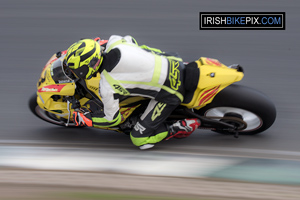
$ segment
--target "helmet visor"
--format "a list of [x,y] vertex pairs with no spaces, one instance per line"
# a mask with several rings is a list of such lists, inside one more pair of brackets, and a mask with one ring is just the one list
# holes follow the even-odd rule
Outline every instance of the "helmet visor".
[[62,65],[63,71],[66,77],[68,77],[68,79],[73,80],[78,79],[77,75],[68,67],[65,60],[64,59]]

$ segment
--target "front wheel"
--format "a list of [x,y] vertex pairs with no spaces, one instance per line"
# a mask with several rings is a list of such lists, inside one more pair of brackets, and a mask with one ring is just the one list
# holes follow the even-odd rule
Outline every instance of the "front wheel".
[[[39,106],[37,103],[37,95],[35,94],[33,94],[29,100],[29,107],[32,113],[39,118],[49,123],[50,123],[61,126],[65,126],[65,124],[67,121],[67,120],[60,118],[54,114],[43,109],[39,107]],[[76,123],[70,122],[68,126],[69,127],[76,127],[75,124]]]
[[[241,135],[252,135],[260,133],[266,130],[274,123],[276,116],[276,109],[273,103],[267,96],[260,92],[251,88],[239,85],[230,85],[221,91],[214,99],[211,103],[204,107],[199,110],[195,110],[196,113],[206,117],[215,118],[224,122],[229,123],[236,124],[237,120],[230,121],[230,118],[234,119],[238,119],[247,125],[245,128],[237,132]],[[225,130],[215,130],[219,133],[228,134],[229,132]]]

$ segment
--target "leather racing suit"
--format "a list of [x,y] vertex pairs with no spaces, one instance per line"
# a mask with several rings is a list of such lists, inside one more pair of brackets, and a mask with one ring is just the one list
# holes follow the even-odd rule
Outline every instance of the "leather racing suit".
[[121,98],[132,96],[137,96],[146,97],[151,99],[145,111],[138,120],[130,134],[131,139],[134,145],[139,146],[147,144],[154,144],[168,138],[170,135],[168,127],[164,122],[173,110],[183,101],[185,92],[184,85],[184,65],[181,58],[167,55],[159,50],[145,46],[138,46],[137,42],[130,36],[121,37],[113,34],[108,41],[103,56],[103,60],[99,69],[101,76],[99,91],[104,106],[102,115],[92,113],[92,122],[94,127],[109,127],[118,125],[122,121],[122,116],[119,110],[119,103]]

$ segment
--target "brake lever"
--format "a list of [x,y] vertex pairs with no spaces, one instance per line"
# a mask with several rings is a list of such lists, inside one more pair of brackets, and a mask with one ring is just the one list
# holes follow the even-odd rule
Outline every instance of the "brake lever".
[[71,101],[67,100],[67,104],[68,116],[68,120],[66,124],[65,122],[65,126],[68,127],[69,125],[71,112],[70,114],[70,102]]

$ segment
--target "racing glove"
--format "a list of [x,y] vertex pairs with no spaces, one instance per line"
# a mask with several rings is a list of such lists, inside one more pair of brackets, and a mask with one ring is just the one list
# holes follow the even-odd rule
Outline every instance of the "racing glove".
[[76,126],[87,126],[91,127],[93,126],[92,119],[91,115],[89,110],[85,108],[81,108],[78,110],[73,112],[73,120]]

